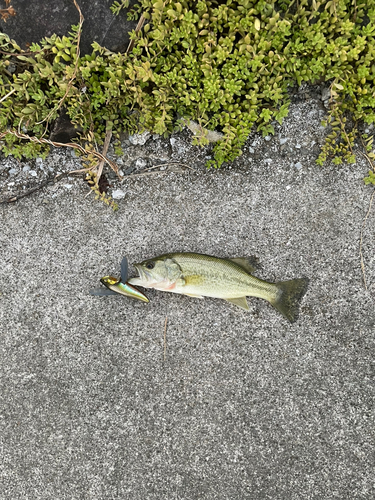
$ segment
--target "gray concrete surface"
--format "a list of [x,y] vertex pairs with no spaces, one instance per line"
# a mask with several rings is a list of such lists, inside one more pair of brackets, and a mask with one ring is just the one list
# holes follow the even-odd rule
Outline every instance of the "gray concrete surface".
[[[202,163],[210,148],[198,152],[191,148],[186,130],[172,140],[151,139],[145,146],[129,146],[122,162],[125,169],[144,154],[148,162],[182,160],[198,170],[126,178],[120,186],[113,179],[113,188],[126,193],[116,213],[85,195],[89,189],[77,180],[64,181],[11,205],[0,205],[0,324],[0,498],[16,500],[172,499],[289,500],[311,499],[364,500],[375,498],[374,457],[375,210],[370,213],[362,240],[368,290],[364,290],[359,255],[359,235],[372,191],[362,180],[368,168],[362,160],[356,165],[316,167],[313,142],[320,143],[323,132],[319,127],[320,104],[309,96],[292,106],[292,114],[270,141],[251,136],[243,156],[230,168],[206,172]],[[200,251],[219,256],[258,256],[262,266],[257,276],[274,281],[307,275],[312,282],[301,306],[300,319],[292,326],[264,301],[251,299],[248,313],[217,299],[201,300],[148,290],[149,305],[119,297],[92,297],[88,293],[104,274],[118,274],[121,257],[126,254],[132,262],[168,251]],[[2,194],[24,187],[28,173],[13,159],[1,160]],[[58,151],[42,164],[28,163],[40,179],[50,170],[76,167],[70,153]],[[164,325],[167,317],[166,357],[164,361]]]

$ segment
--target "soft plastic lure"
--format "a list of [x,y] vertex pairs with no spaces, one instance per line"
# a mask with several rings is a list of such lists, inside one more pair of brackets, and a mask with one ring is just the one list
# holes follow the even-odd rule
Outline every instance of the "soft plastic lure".
[[128,262],[126,257],[123,257],[121,264],[121,275],[120,279],[111,276],[107,276],[103,277],[100,281],[107,288],[98,288],[90,290],[90,294],[96,296],[122,295],[146,302],[149,302],[148,298],[135,287],[127,283],[128,275]]

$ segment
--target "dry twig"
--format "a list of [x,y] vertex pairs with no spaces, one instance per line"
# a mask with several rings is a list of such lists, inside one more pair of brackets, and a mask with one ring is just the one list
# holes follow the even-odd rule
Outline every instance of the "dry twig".
[[166,340],[166,336],[167,324],[168,318],[167,315],[165,319],[164,330],[164,363],[166,359],[166,351],[167,345]]
[[[106,132],[103,148],[102,153],[103,157],[106,157],[112,135],[112,130],[108,129]],[[97,168],[97,181],[98,183],[102,174],[105,161],[106,160],[102,159],[99,164]]]
[[74,143],[63,143],[52,141],[47,139],[34,137],[14,130],[8,130],[5,132],[0,134],[0,140],[2,140],[8,133],[12,134],[21,139],[25,139],[35,143],[44,144],[48,144],[55,147],[68,147],[73,148],[79,150],[82,154],[86,155],[91,154],[101,160],[105,162],[113,169],[115,173],[119,176],[118,167],[115,162],[112,161],[100,153],[96,151],[87,150],[78,144]]
[[56,183],[65,177],[74,173],[76,172],[67,171],[52,178],[50,178],[35,186],[24,192],[19,194],[20,195],[12,195],[11,197],[0,200],[0,204],[6,204],[15,202],[25,197],[30,195],[35,192],[45,187],[49,184],[53,183],[54,184]]
[[[144,24],[146,20],[144,16],[142,14],[141,16],[136,27],[135,32],[137,33],[142,29]],[[125,53],[126,54],[127,54],[133,49],[135,42],[134,40],[131,40]]]

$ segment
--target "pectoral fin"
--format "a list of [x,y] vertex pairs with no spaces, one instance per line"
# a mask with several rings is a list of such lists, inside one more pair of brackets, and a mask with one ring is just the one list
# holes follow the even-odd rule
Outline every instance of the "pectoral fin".
[[249,308],[247,302],[246,297],[238,297],[240,298],[224,299],[231,303],[243,309],[248,310],[249,310]]
[[258,261],[258,259],[254,256],[250,256],[252,257],[244,258],[232,258],[228,260],[230,260],[238,265],[243,269],[248,272],[252,274],[256,271],[256,269],[260,267]]

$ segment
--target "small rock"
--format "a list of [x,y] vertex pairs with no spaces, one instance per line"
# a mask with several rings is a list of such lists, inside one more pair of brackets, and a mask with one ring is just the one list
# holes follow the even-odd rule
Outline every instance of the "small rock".
[[283,151],[287,149],[288,147],[288,145],[286,144],[282,144],[280,149],[282,150],[280,151]]
[[126,169],[125,168],[124,174],[127,175],[132,174],[130,173],[134,172],[135,168],[133,165],[131,166]]
[[147,131],[142,132],[144,133],[139,134],[129,135],[128,139],[132,145],[144,145],[151,136],[151,133]]
[[285,144],[288,140],[288,138],[280,138],[279,143],[280,141],[280,145],[281,145]]
[[69,190],[72,189],[73,185],[71,184],[64,184],[64,187]]
[[298,150],[299,149],[301,148],[301,145],[297,143],[295,146]]
[[200,136],[203,133],[210,143],[211,142],[216,142],[222,139],[224,135],[220,132],[214,130],[214,131],[209,130],[201,127],[198,123],[192,120],[184,120],[185,125],[196,135]]
[[139,168],[145,168],[147,165],[147,160],[146,160],[143,158],[138,158],[136,161],[136,167]]
[[287,187],[286,185],[286,190],[290,190],[291,186],[289,184]]
[[331,97],[331,92],[329,87],[323,89],[321,95],[321,99],[322,101],[326,101],[330,99]]
[[37,173],[35,170],[29,170],[29,175],[34,176],[32,177],[37,177],[38,174]]
[[274,161],[273,160],[269,158],[268,158],[264,160],[265,163],[270,164]]
[[9,173],[10,176],[12,176],[16,174],[17,172],[17,170],[13,168],[11,168],[8,173]]
[[266,136],[263,138],[267,141],[270,141],[271,140],[271,136]]
[[43,165],[43,159],[41,158],[36,158],[35,163],[37,167],[42,167]]
[[26,165],[25,165],[22,170],[24,171],[22,172],[26,172],[25,173],[29,171],[30,170],[30,166]]
[[118,190],[114,190],[112,193],[112,198],[117,200],[125,198],[125,192],[119,189]]
[[47,204],[49,204],[49,200],[45,198],[45,199],[42,200],[42,203],[46,205]]
[[298,162],[294,165],[299,171],[302,167],[302,164],[299,162]]
[[171,138],[170,139],[170,143],[172,147],[176,144],[177,140],[173,137]]
[[9,182],[8,185],[10,187],[15,185],[15,182]]
[[250,147],[249,148],[249,151],[252,155],[255,151],[254,148]]

